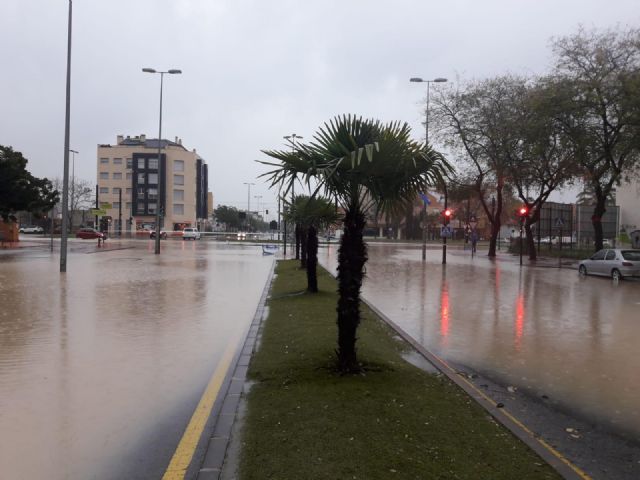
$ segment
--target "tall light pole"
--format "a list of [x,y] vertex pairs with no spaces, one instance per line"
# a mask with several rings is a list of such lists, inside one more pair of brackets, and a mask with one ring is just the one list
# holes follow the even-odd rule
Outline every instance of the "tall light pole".
[[[425,147],[428,148],[429,138],[429,99],[430,83],[438,83],[447,82],[446,78],[439,77],[432,80],[425,80],[419,77],[410,78],[410,82],[419,83],[426,83],[427,85],[426,117],[425,126]],[[423,214],[422,237],[422,260],[426,261],[426,244],[427,240],[426,221],[427,214],[426,209],[426,202],[423,198]]]
[[73,215],[75,196],[75,154],[79,154],[79,152],[72,149],[68,150],[72,153],[72,164],[71,187],[71,191],[70,214],[70,222],[71,230],[73,227]]
[[[282,137],[290,142],[292,147],[292,151],[295,156],[296,150],[296,139],[302,139],[303,137],[296,134],[295,132],[290,135]],[[295,243],[296,247],[295,252],[295,256],[296,260],[299,259],[299,253],[300,247],[297,226],[294,226]],[[291,205],[292,209],[295,201],[295,176],[292,182]],[[286,234],[286,219],[285,221],[285,236]],[[286,243],[285,244],[285,255],[286,253]],[[286,242],[286,237],[284,241]]]
[[183,72],[178,69],[171,69],[167,71],[157,71],[152,68],[143,68],[142,71],[146,73],[159,74],[161,79],[160,88],[159,124],[158,145],[158,183],[157,187],[158,191],[158,201],[156,207],[156,221],[155,250],[154,254],[160,254],[161,220],[161,213],[163,201],[164,199],[162,195],[162,183],[164,172],[162,169],[161,155],[162,141],[162,111],[163,89],[163,78],[164,74],[180,74]]
[[247,233],[249,232],[250,226],[250,220],[249,214],[250,216],[250,189],[252,185],[255,185],[255,183],[245,182],[242,183],[246,185],[247,185],[248,190],[247,197],[247,203],[248,201],[247,208]]
[[71,70],[72,23],[72,0],[69,0],[68,7],[68,31],[67,54],[66,91],[65,126],[64,143],[63,189],[62,210],[62,224],[60,254],[60,273],[66,272],[67,260],[67,235],[68,213],[68,187],[69,165],[70,109],[70,92]]
[[262,197],[262,195],[255,195],[254,198],[257,199],[257,212],[259,216],[261,212],[260,205],[260,201]]

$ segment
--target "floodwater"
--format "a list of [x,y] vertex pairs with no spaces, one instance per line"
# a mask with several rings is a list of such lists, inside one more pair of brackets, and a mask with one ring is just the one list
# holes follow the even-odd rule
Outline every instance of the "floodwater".
[[[633,280],[616,283],[604,277],[580,277],[574,268],[518,267],[517,258],[504,256],[492,262],[484,252],[472,259],[469,251],[449,250],[447,264],[443,269],[441,249],[428,249],[426,262],[422,263],[420,247],[370,244],[362,295],[428,349],[447,360],[473,369],[508,385],[515,386],[537,396],[546,395],[557,404],[608,428],[640,438],[640,281]],[[319,251],[320,262],[334,272],[337,259],[337,245]]]
[[[263,256],[259,247],[226,246],[207,242],[164,242],[161,256],[153,255],[153,242],[141,241],[132,248],[95,253],[93,242],[87,252],[70,254],[67,275],[59,274],[59,257],[44,250],[21,257],[2,255],[0,264],[0,477],[10,479],[44,478],[59,479],[160,478],[227,344],[238,342],[250,324],[274,260]],[[87,244],[73,244],[72,253]]]

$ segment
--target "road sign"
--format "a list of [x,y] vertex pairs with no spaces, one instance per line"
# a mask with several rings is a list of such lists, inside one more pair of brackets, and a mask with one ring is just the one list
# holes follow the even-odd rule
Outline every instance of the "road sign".
[[112,209],[113,207],[114,206],[110,203],[102,202],[101,201],[100,208],[104,210],[108,209]]
[[451,237],[452,232],[451,228],[447,226],[443,226],[441,229],[441,237]]
[[107,213],[105,209],[91,209],[91,215],[94,216],[105,216]]
[[564,221],[561,217],[557,217],[555,220],[555,225],[556,227],[560,227],[564,226]]

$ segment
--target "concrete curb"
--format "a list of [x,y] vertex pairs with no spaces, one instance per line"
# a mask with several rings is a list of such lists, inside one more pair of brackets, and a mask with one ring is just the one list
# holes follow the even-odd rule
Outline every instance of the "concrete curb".
[[462,389],[481,406],[497,421],[509,430],[534,451],[563,477],[568,480],[591,480],[588,475],[570,462],[543,440],[530,430],[515,417],[505,409],[503,405],[494,401],[459,374],[443,360],[426,349],[387,316],[368,301],[361,298],[363,302],[401,337],[443,374],[447,376],[450,380]]
[[246,394],[246,376],[250,360],[255,348],[259,329],[265,315],[266,303],[273,281],[276,264],[274,260],[269,277],[268,277],[252,322],[246,333],[244,342],[236,353],[219,394],[215,401],[212,411],[210,421],[213,426],[213,432],[210,438],[201,464],[198,468],[195,478],[199,480],[219,480],[222,473],[231,440],[232,432],[243,393]]

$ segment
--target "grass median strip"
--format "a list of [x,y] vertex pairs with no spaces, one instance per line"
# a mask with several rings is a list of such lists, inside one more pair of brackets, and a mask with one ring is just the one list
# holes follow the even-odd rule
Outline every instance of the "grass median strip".
[[424,372],[403,360],[401,354],[410,348],[364,305],[363,319],[359,328],[358,355],[365,368],[361,375],[340,376],[335,369],[336,323],[336,282],[326,271],[319,270],[319,294],[305,294],[306,278],[295,261],[283,261],[278,264],[261,344],[250,365],[249,378],[256,382],[248,396],[248,410],[243,430],[240,475],[242,480],[271,478],[278,479],[544,479],[560,478],[553,470],[444,376]]

